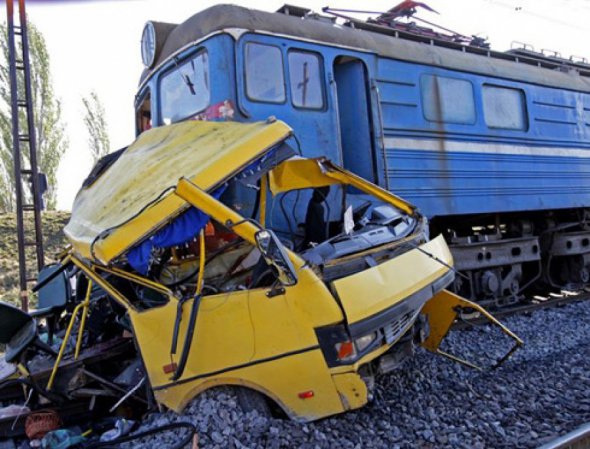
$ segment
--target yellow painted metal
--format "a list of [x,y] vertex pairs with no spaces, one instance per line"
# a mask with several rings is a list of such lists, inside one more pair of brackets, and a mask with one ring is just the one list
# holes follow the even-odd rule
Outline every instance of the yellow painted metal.
[[[331,310],[332,316],[319,308],[308,308],[312,301],[302,300],[305,292],[320,306],[330,304],[317,295],[330,295],[313,282],[309,270],[304,270],[297,285],[286,288],[286,293],[269,299],[266,294],[269,289],[258,289],[206,296],[202,298],[191,352],[182,377],[176,382],[170,382],[170,375],[164,372],[164,366],[178,361],[175,354],[171,359],[170,350],[176,307],[175,303],[140,313],[129,311],[134,333],[139,344],[151,384],[157,390],[157,399],[170,408],[179,410],[199,391],[211,383],[244,383],[261,390],[268,391],[279,404],[299,417],[310,415],[320,401],[322,406],[313,412],[318,417],[342,411],[342,406],[324,359],[317,347],[317,338],[314,331],[315,324],[326,325],[328,321],[338,321],[343,318],[337,307]],[[314,389],[317,399],[305,402],[298,398],[298,392]],[[192,298],[184,309],[181,323],[188,323]],[[179,340],[183,340],[186,333],[186,327],[181,325]]]
[[[253,349],[253,340],[248,309],[248,292],[244,291],[202,297],[196,324],[192,347],[181,381],[193,376],[209,372],[214,372],[229,366],[241,364],[251,356]],[[130,311],[129,315],[133,326],[134,335],[142,349],[143,360],[152,386],[157,387],[171,383],[171,375],[164,372],[164,366],[179,362],[179,354],[171,355],[172,337],[177,310],[177,302],[171,301],[167,305],[141,312]],[[184,341],[190,313],[194,299],[188,299],[183,308],[178,341]]]
[[283,192],[298,189],[312,188],[340,184],[350,185],[359,189],[395,206],[405,212],[411,215],[415,214],[416,210],[415,206],[399,197],[375,185],[352,173],[333,164],[325,158],[315,159],[290,159],[280,164],[270,172],[270,188],[274,195]]
[[[285,412],[292,419],[300,421],[310,421],[346,411],[332,377],[325,363],[323,355],[319,349],[296,354],[273,361],[252,365],[245,368],[225,372],[209,379],[202,379],[189,383],[178,383],[167,388],[155,391],[156,398],[159,402],[169,405],[173,410],[181,411],[193,397],[205,390],[220,385],[235,385],[244,386],[262,392],[275,401]],[[303,399],[299,398],[297,394],[312,390],[314,394],[313,398]]]
[[[230,291],[202,297],[191,349],[182,378],[172,382],[168,367],[179,362],[180,354],[170,354],[179,300],[163,285],[118,269],[99,266],[95,262],[109,260],[190,205],[198,208],[254,246],[255,234],[262,228],[206,193],[230,172],[236,170],[290,133],[289,127],[258,124],[234,143],[231,129],[211,124],[214,139],[222,139],[216,146],[222,155],[207,153],[216,161],[202,160],[196,174],[178,170],[174,182],[176,189],[99,242],[94,262],[79,257],[89,254],[89,239],[99,234],[75,234],[80,238],[74,241],[73,263],[127,310],[149,379],[157,401],[179,412],[197,393],[218,385],[239,385],[258,390],[274,400],[294,419],[311,420],[363,406],[367,400],[366,386],[358,374],[358,368],[388,351],[391,345],[382,345],[352,365],[329,369],[319,347],[315,329],[344,322],[350,324],[375,315],[399,303],[445,274],[452,263],[452,257],[442,237],[422,245],[421,249],[439,259],[444,265],[415,248],[367,270],[333,281],[341,306],[321,278],[294,252],[286,250],[298,274],[298,282],[272,298],[268,296],[269,288]],[[323,159],[313,160],[294,159],[284,162],[261,179],[260,222],[264,226],[268,193],[338,184],[351,185],[411,214],[417,213],[412,205]],[[170,299],[165,305],[140,311],[100,274],[114,274],[165,293]],[[438,313],[435,309],[441,306],[444,320],[436,321],[428,345],[440,353],[436,336],[443,332],[449,304],[436,302],[428,303],[425,314]],[[135,151],[150,153],[148,142],[159,155],[161,146],[168,148],[160,154],[167,156],[182,137],[164,135],[162,142],[154,142],[154,134]],[[201,151],[202,128],[183,146],[185,158]],[[178,340],[185,341],[193,298],[182,308]],[[200,270],[197,285],[197,295],[202,284],[205,245],[201,234]],[[131,195],[147,181],[137,179],[138,185],[126,184]],[[298,393],[313,391],[313,398],[301,399]],[[146,197],[141,198],[142,207],[146,205]],[[242,149],[246,154],[234,158]],[[134,200],[132,210],[141,203]],[[77,223],[86,231],[85,223]],[[81,214],[77,218],[92,217]]]
[[332,164],[330,161],[326,161],[323,165],[331,168],[326,173],[329,177],[357,188],[367,193],[371,194],[376,198],[391,204],[410,215],[414,215],[416,212],[416,207],[410,203],[386,190],[379,187],[350,172]]
[[[404,300],[409,296],[430,284],[445,274],[450,269],[415,248],[406,252],[388,261],[376,266],[337,280],[333,282],[349,322],[353,323],[373,315]],[[424,250],[448,264],[452,264],[452,256],[442,236],[420,246]]]
[[[152,387],[171,385],[163,390],[157,390],[156,397],[169,408],[180,409],[200,390],[216,384],[241,384],[265,392],[296,419],[310,420],[345,411],[320,350],[315,348],[298,355],[298,351],[318,344],[313,328],[340,322],[343,315],[325,286],[310,269],[301,269],[297,286],[287,287],[286,294],[270,299],[266,296],[267,289],[234,292],[203,297],[197,322],[194,344],[184,375],[179,381],[171,384],[169,374],[164,373],[163,367],[171,362],[170,351],[177,301],[170,301],[166,306],[138,312],[115,289],[80,260],[73,258],[73,262],[117,300],[127,308]],[[298,392],[314,390],[315,398],[303,400],[298,397]],[[218,371],[228,367],[251,364],[253,365],[226,373],[214,374]],[[183,312],[182,323],[187,323],[190,306],[190,299]],[[281,356],[286,351],[295,353],[274,361],[272,356]],[[186,329],[181,327],[179,339],[184,340]],[[213,374],[189,382],[191,377],[204,375]]]
[[160,292],[168,295],[172,295],[171,290],[160,283],[151,280],[142,276],[119,269],[115,267],[109,268],[102,266],[95,266],[95,269],[108,273],[113,274],[149,287]]
[[[285,286],[285,293],[269,299],[267,295],[269,288],[262,288],[250,290],[249,299],[249,310],[251,314],[251,323],[255,348],[253,359],[266,359],[285,353],[292,352],[317,345],[317,338],[313,326],[309,325],[308,303],[301,299],[308,294],[319,302],[332,299],[314,283],[314,274],[309,270],[305,270],[305,274],[295,286]],[[341,319],[342,314],[333,310],[333,319]],[[325,323],[326,316],[318,318]]]
[[19,363],[18,365],[17,363],[17,369],[20,374],[24,377],[28,377],[30,376],[30,372],[28,370],[24,365]]
[[88,284],[87,291],[84,302],[81,321],[78,332],[74,358],[77,360],[79,356],[80,351],[82,342],[83,334],[85,327],[86,320],[89,308],[91,294],[93,285],[91,280],[88,280]]
[[519,347],[523,344],[523,341],[481,306],[465,299],[447,290],[443,290],[429,300],[422,309],[422,313],[428,318],[430,334],[422,344],[424,348],[432,352],[446,357],[452,360],[474,368],[481,369],[477,365],[441,350],[440,345],[450,330],[461,309],[474,310],[480,313],[485,317],[493,324],[499,326],[502,331],[512,339],[515,343],[511,350],[506,353],[493,367],[499,366],[504,361]]
[[240,170],[254,159],[262,155],[291,134],[291,129],[282,122],[245,124],[234,122],[213,122],[188,121],[177,124],[155,128],[141,134],[135,142],[92,184],[79,192],[74,203],[71,220],[64,230],[76,255],[106,264],[182,212],[188,206],[172,192],[179,178],[185,177],[204,190],[210,190]]
[[59,350],[58,355],[54,363],[50,377],[48,381],[46,389],[51,390],[53,386],[58,369],[59,365],[62,360],[76,320],[78,314],[81,309],[87,307],[86,300],[77,305],[74,309],[64,336]]
[[[228,227],[239,236],[248,242],[254,245],[256,244],[255,235],[261,228],[256,225],[252,222],[244,219],[241,215],[209,195],[187,179],[181,179],[178,183],[176,194],[190,204],[195,206],[215,220],[222,223]],[[301,269],[304,265],[303,260],[297,255],[291,251],[287,251],[290,259],[296,269]]]
[[261,228],[251,222],[246,220],[239,214],[230,208],[215,199],[189,180],[185,178],[179,180],[176,190],[176,195],[184,201],[196,207],[220,223],[228,227],[239,236],[250,243],[255,244],[255,235]]
[[[236,291],[202,297],[196,325],[193,346],[182,377],[176,382],[171,382],[170,375],[164,372],[164,366],[178,361],[177,356],[170,353],[177,304],[176,299],[161,307],[138,312],[125,300],[120,302],[127,308],[151,383],[157,392],[157,398],[166,406],[177,409],[190,400],[198,390],[217,383],[241,383],[266,392],[295,417],[313,419],[343,411],[343,406],[326,363],[317,347],[315,328],[341,322],[343,317],[340,309],[325,285],[310,268],[304,267],[297,255],[289,254],[297,262],[299,282],[295,285],[285,288],[285,293],[271,298],[267,296],[268,288]],[[254,235],[259,229],[187,180],[180,180],[176,194],[222,223],[233,223],[232,229],[245,240],[254,243]],[[179,337],[182,342],[186,333],[192,298],[183,309]],[[314,389],[314,398],[303,400],[298,397],[298,392]],[[306,364],[301,365],[301,360],[307,360]]]
[[[299,256],[289,250],[285,249],[298,273],[299,281],[297,285],[307,286],[312,292],[301,291],[302,295],[298,302],[306,306],[301,308],[308,311],[308,320],[316,326],[335,323],[342,319],[342,315],[330,292],[324,283],[303,261]],[[249,243],[256,245],[255,234],[261,229],[250,221],[246,220],[236,212],[197,187],[186,179],[180,179],[176,193],[188,203],[197,207],[215,220],[228,226],[239,236]]]
[[203,227],[199,234],[199,269],[196,288],[195,296],[199,296],[202,291],[205,268],[206,254],[205,241],[205,231]]
[[283,162],[273,169],[269,175],[270,182],[269,183],[271,191],[274,195],[293,190],[322,187],[339,184],[339,181],[328,177],[320,164],[321,159],[294,158]]
[[[85,272],[127,308],[150,380],[159,401],[170,408],[179,409],[201,390],[217,384],[241,384],[265,392],[279,404],[293,417],[306,420],[319,418],[363,405],[366,401],[366,390],[356,372],[335,373],[328,368],[318,345],[314,328],[343,322],[342,312],[325,284],[295,253],[287,251],[298,272],[298,284],[285,288],[285,293],[271,298],[267,296],[268,289],[258,289],[203,296],[197,321],[193,345],[183,376],[176,382],[171,382],[170,375],[164,372],[164,367],[177,361],[177,355],[170,355],[172,336],[177,309],[177,300],[172,298],[167,305],[143,311],[134,310],[133,305],[95,272],[101,271],[114,273],[147,285],[153,282],[120,270],[96,266],[92,268],[77,258],[73,258],[75,265],[83,267]],[[246,241],[255,244],[255,234],[260,228],[220,202],[187,179],[181,179],[175,191],[181,201],[191,204],[230,228]],[[179,339],[184,340],[192,298],[183,309]],[[388,347],[383,347],[364,357],[363,364],[384,352]],[[314,398],[300,399],[298,393],[314,390]],[[382,301],[380,307],[389,307],[393,302]],[[371,313],[379,311],[376,304]]]
[[368,399],[368,395],[367,386],[356,372],[352,373],[336,374],[332,376],[335,385],[343,401],[343,405],[346,410],[351,410],[359,408],[366,404]]
[[133,308],[128,299],[119,292],[98,274],[88,265],[80,259],[76,257],[72,256],[71,259],[72,263],[80,269],[89,279],[93,281],[99,286],[108,294],[114,299],[118,302],[124,307],[129,310]]

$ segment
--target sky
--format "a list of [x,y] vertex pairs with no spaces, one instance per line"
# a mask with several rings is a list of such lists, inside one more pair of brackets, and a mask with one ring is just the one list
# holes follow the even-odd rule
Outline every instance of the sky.
[[[133,102],[142,68],[140,49],[140,37],[145,22],[149,20],[180,23],[197,12],[219,2],[208,0],[127,0],[65,1],[38,0],[27,3],[28,17],[45,36],[51,60],[52,76],[56,94],[62,102],[63,116],[70,145],[58,170],[58,209],[70,210],[76,193],[91,168],[91,161],[87,133],[83,123],[83,108],[81,98],[95,90],[104,105],[112,151],[125,146],[133,141],[135,132]],[[590,0],[424,0],[428,5],[440,13],[420,12],[417,16],[467,35],[476,35],[487,37],[495,50],[508,50],[513,41],[523,42],[534,46],[535,50],[547,49],[560,52],[565,58],[571,55],[590,58]],[[289,0],[289,3],[307,7],[319,12],[323,6],[355,9],[364,8],[383,12],[402,0],[375,0],[364,2],[356,0]],[[274,11],[284,4],[283,0],[233,0],[232,3],[260,10]],[[0,0],[4,12],[6,5]]]

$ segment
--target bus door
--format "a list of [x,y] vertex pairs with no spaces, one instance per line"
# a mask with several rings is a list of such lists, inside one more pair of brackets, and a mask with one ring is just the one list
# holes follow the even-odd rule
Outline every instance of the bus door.
[[378,183],[374,146],[373,140],[370,107],[370,95],[367,69],[364,62],[359,59],[348,57],[340,57],[335,60],[333,67],[338,109],[338,121],[341,147],[342,151],[342,165],[347,169],[371,182]]

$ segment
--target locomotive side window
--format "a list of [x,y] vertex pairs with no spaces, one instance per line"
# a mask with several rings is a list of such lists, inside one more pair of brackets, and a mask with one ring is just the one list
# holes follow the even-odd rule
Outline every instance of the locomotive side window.
[[161,117],[163,124],[169,124],[190,117],[201,111],[208,106],[210,99],[209,72],[208,57],[207,52],[200,52],[195,56],[178,65],[168,72],[161,78],[160,85]]
[[489,128],[497,128],[519,130],[526,130],[528,126],[524,92],[519,89],[500,87],[488,85],[483,85],[483,101],[485,122]]
[[292,104],[296,107],[310,109],[319,109],[323,108],[323,94],[321,78],[320,57],[314,53],[297,51],[291,51],[288,53],[289,71],[289,77],[292,100]]
[[283,103],[286,99],[282,56],[280,48],[274,46],[255,43],[249,43],[245,46],[246,92],[248,97],[253,100],[271,103]]
[[421,78],[421,90],[423,109],[425,118],[430,121],[437,122],[464,124],[474,124],[476,120],[473,86],[469,81],[453,78],[431,75],[423,75]]
[[136,115],[136,121],[137,135],[149,129],[151,129],[152,125],[151,95],[149,90],[143,96],[139,103]]

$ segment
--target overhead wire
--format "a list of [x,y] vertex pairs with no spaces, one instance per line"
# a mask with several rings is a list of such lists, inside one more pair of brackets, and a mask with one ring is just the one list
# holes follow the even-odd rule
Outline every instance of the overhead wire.
[[[528,7],[520,7],[517,10],[515,6],[500,0],[483,0],[484,2],[494,4],[500,7],[511,10],[516,13],[526,15],[557,24],[570,28],[574,28],[578,29],[582,31],[587,31],[587,28],[561,20],[536,12],[532,10]],[[559,10],[559,7],[553,7]]]

